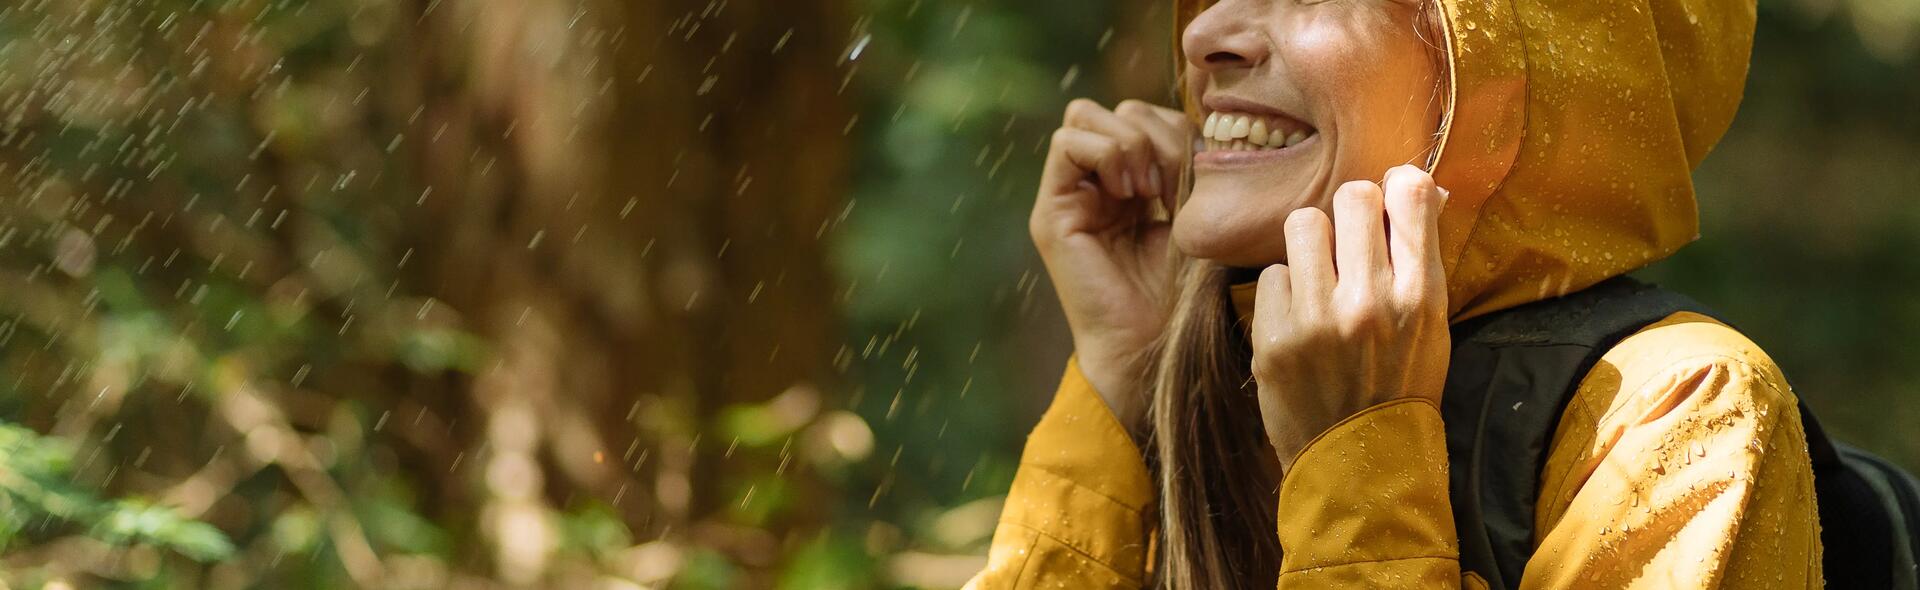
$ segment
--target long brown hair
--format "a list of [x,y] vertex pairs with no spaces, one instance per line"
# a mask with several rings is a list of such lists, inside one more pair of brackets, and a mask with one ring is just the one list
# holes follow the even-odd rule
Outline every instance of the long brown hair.
[[[1230,300],[1229,285],[1254,278],[1252,272],[1230,268],[1211,261],[1184,257],[1177,253],[1177,289],[1166,329],[1156,344],[1145,381],[1150,395],[1147,463],[1159,486],[1159,524],[1154,536],[1152,587],[1186,589],[1274,588],[1282,555],[1277,536],[1278,475],[1272,465],[1276,461],[1261,420],[1251,369],[1251,347]],[[1433,48],[1440,81],[1445,86],[1447,61],[1437,1],[1422,1],[1416,23]],[[1175,0],[1174,48],[1179,52],[1181,31],[1214,0]],[[1181,72],[1176,75],[1189,112],[1196,108]],[[1436,88],[1436,99],[1446,96],[1445,88]]]

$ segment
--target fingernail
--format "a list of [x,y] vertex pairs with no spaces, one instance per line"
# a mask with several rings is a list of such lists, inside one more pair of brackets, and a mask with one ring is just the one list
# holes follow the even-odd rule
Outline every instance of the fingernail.
[[1450,191],[1443,187],[1435,187],[1439,193],[1442,200],[1443,204],[1447,202],[1450,198]]
[[1162,166],[1156,162],[1149,171],[1149,175],[1151,180],[1151,185],[1164,190]]
[[1129,174],[1126,174],[1122,183],[1122,195],[1129,197],[1135,196],[1135,191],[1133,175]]

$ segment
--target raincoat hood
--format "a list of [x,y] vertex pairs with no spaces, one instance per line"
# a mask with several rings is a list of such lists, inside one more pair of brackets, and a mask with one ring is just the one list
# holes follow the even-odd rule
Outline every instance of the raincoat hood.
[[1440,222],[1453,321],[1575,291],[1668,256],[1699,235],[1691,174],[1730,124],[1742,96],[1756,19],[1754,0],[1650,0],[1642,3],[1550,0],[1440,0],[1450,66],[1451,98],[1434,175],[1452,195]]
[[[1649,0],[1641,2],[1542,0],[1438,0],[1448,58],[1450,95],[1433,175],[1452,194],[1441,219],[1442,249],[1448,276],[1450,320],[1455,321],[1576,291],[1666,257],[1699,235],[1691,173],[1729,126],[1743,93],[1756,17],[1754,0]],[[1251,310],[1252,282],[1232,288],[1236,308]],[[1184,24],[1211,2],[1181,2]]]

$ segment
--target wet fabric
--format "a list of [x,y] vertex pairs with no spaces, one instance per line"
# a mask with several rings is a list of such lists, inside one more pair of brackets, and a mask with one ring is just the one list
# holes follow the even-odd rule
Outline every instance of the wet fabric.
[[1450,69],[1450,108],[1434,176],[1451,194],[1441,222],[1452,317],[1457,320],[1573,292],[1667,256],[1697,237],[1698,227],[1691,173],[1730,124],[1741,97],[1752,43],[1756,4],[1751,0],[1652,0],[1644,2],[1557,2],[1549,0],[1442,0]]
[[[1534,551],[1536,505],[1541,473],[1552,438],[1576,381],[1596,369],[1606,371],[1600,358],[1622,338],[1683,310],[1712,317],[1707,307],[1683,295],[1625,277],[1617,277],[1567,296],[1514,307],[1452,326],[1452,355],[1441,410],[1446,429],[1452,501],[1462,568],[1483,575],[1491,588],[1517,588]],[[1878,508],[1880,497],[1864,498],[1875,506],[1837,504],[1827,493],[1828,479],[1853,475],[1851,471],[1827,469],[1817,460],[1811,462],[1820,518],[1868,515],[1884,524],[1890,515],[1862,508]],[[1803,405],[1797,407],[1810,453],[1822,445],[1831,446]],[[1889,587],[1884,578],[1896,565],[1885,557],[1873,564],[1884,581],[1866,587]],[[1864,530],[1827,530],[1822,543],[1830,542],[1836,534],[1860,534]],[[1883,552],[1893,538],[1883,534],[1878,540]],[[1822,565],[1831,573],[1834,555],[1828,553]],[[1873,544],[1872,538],[1855,542],[1863,547]]]
[[[1697,217],[1690,174],[1732,120],[1744,81],[1755,15],[1753,1],[1556,2],[1549,0],[1443,0],[1451,104],[1435,177],[1452,194],[1441,221],[1451,317],[1455,322],[1579,290],[1669,255],[1697,236]],[[1518,585],[1523,588],[1820,588],[1821,549],[1811,469],[1795,397],[1772,359],[1739,332],[1706,316],[1681,311],[1619,341],[1583,376],[1559,419],[1538,482],[1532,553]],[[1276,494],[1283,552],[1279,587],[1486,587],[1482,577],[1461,570],[1450,500],[1444,422],[1433,404],[1403,399],[1366,409],[1322,434],[1302,451]],[[1133,588],[1145,581],[1155,492],[1139,451],[1071,360],[1052,406],[1029,439],[985,568],[970,586],[982,588]],[[1251,284],[1234,286],[1230,296],[1244,317],[1256,295]]]
[[[1534,527],[1540,534],[1520,588],[1693,588],[1715,587],[1820,588],[1820,550],[1811,475],[1795,402],[1766,355],[1729,327],[1697,314],[1681,312],[1627,338],[1608,352],[1582,382],[1560,419],[1541,478]],[[1277,494],[1284,559],[1279,587],[1486,587],[1480,576],[1461,571],[1449,502],[1445,434],[1437,407],[1405,400],[1368,409],[1331,429],[1306,447]],[[978,588],[1139,588],[1145,581],[1154,491],[1137,449],[1071,360],[1053,404],[1031,435],[990,552],[988,565],[971,584]]]

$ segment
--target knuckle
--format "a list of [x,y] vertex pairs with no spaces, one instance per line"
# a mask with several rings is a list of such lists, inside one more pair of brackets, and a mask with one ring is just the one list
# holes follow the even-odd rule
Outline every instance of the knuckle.
[[1336,192],[1335,197],[1336,201],[1352,205],[1364,205],[1377,202],[1380,197],[1380,187],[1373,182],[1364,180],[1357,180],[1343,183]]
[[1045,222],[1036,221],[1029,224],[1029,236],[1037,251],[1044,256],[1049,252],[1053,245],[1053,237],[1048,229]]
[[1115,113],[1126,116],[1134,116],[1151,114],[1151,105],[1143,101],[1136,99],[1128,99],[1120,102],[1115,109]]
[[1312,350],[1325,350],[1336,347],[1344,340],[1338,318],[1333,314],[1323,314],[1317,313],[1311,315],[1311,319],[1298,329],[1295,337],[1299,339],[1303,347]]
[[1416,317],[1425,311],[1430,305],[1425,296],[1417,293],[1402,293],[1395,295],[1389,303],[1389,313],[1398,317]]
[[1371,334],[1383,325],[1384,315],[1373,305],[1358,305],[1356,306],[1347,306],[1338,313],[1336,319],[1336,327],[1341,335],[1350,337]]
[[1336,290],[1336,304],[1342,313],[1375,313],[1384,302],[1385,298],[1371,277],[1357,277],[1351,280],[1343,280]]
[[1050,137],[1050,146],[1054,149],[1061,149],[1070,138],[1073,133],[1071,128],[1063,126],[1054,130]]
[[1052,241],[1052,219],[1037,207],[1029,216],[1028,225],[1028,231],[1033,242],[1044,250]]
[[1393,290],[1396,307],[1403,310],[1416,309],[1426,304],[1427,300],[1431,298],[1429,281],[1423,276],[1417,274],[1412,276],[1399,276],[1399,285]]
[[1399,290],[1394,299],[1394,312],[1408,316],[1417,317],[1432,313],[1446,314],[1447,296],[1443,288],[1438,288],[1436,283],[1422,277],[1410,280],[1405,288]]
[[1360,309],[1372,307],[1378,303],[1380,294],[1376,284],[1375,277],[1366,273],[1356,272],[1350,277],[1343,274],[1342,279],[1335,292],[1338,299],[1337,304],[1344,309]]
[[1129,155],[1140,158],[1147,158],[1151,152],[1151,144],[1147,135],[1135,129],[1128,128],[1118,132],[1115,138]]
[[1326,215],[1316,207],[1309,206],[1300,208],[1290,212],[1285,221],[1285,226],[1290,230],[1296,232],[1312,231],[1321,228],[1326,219]]
[[1377,189],[1378,185],[1372,181],[1368,180],[1352,180],[1341,183],[1336,192],[1345,193],[1350,193],[1367,192]]
[[1436,188],[1434,180],[1429,173],[1416,167],[1408,166],[1401,166],[1390,171],[1388,182],[1397,183],[1420,194],[1429,193]]
[[1285,265],[1279,264],[1274,264],[1268,266],[1261,271],[1258,281],[1261,284],[1278,284],[1279,281],[1289,280],[1289,269]]
[[1069,102],[1065,110],[1065,120],[1069,122],[1080,121],[1093,112],[1101,109],[1101,106],[1095,101],[1085,98],[1076,98]]

